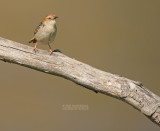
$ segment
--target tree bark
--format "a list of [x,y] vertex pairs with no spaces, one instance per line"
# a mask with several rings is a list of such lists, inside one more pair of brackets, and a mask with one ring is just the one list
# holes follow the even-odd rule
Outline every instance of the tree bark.
[[43,50],[39,49],[37,53],[34,52],[32,47],[27,46],[22,44],[5,39],[0,37],[0,60],[7,62],[13,63],[33,69],[46,73],[59,76],[72,81],[77,84],[96,92],[97,93],[102,93],[119,99],[131,105],[142,113],[146,116],[153,122],[160,126],[160,97],[156,95],[142,85],[142,83],[125,78],[121,76],[102,71],[93,67],[71,58],[59,52],[55,52],[50,56],[48,52]]

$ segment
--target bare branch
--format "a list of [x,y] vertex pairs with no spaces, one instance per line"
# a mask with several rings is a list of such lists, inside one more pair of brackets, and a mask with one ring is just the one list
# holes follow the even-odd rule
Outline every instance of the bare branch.
[[120,76],[105,72],[95,68],[64,55],[64,54],[57,52],[53,53],[51,57],[47,51],[41,50],[39,50],[36,54],[33,52],[33,48],[22,44],[5,39],[0,37],[0,59],[7,62],[14,63],[31,68],[36,70],[54,75],[60,76],[67,79],[72,81],[77,84],[96,92],[102,93],[119,99],[131,105],[145,115],[151,120],[160,126],[160,97],[156,95],[147,89],[139,82],[131,80],[128,79]]

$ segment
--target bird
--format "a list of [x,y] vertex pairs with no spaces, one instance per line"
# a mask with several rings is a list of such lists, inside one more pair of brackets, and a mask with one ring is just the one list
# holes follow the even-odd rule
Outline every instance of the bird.
[[37,48],[37,44],[41,43],[44,44],[48,45],[49,47],[49,51],[47,52],[50,52],[50,56],[53,52],[50,45],[54,40],[56,36],[57,30],[56,21],[57,17],[58,19],[59,17],[53,14],[50,14],[46,16],[40,23],[36,28],[34,32],[34,35],[32,39],[28,41],[30,42],[28,43],[35,43],[34,49],[35,53],[36,53],[38,49]]

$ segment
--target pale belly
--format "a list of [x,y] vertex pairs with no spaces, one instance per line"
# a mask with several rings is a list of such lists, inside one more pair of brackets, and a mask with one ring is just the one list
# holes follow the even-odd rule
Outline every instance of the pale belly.
[[55,38],[57,30],[58,29],[51,27],[53,28],[42,28],[36,33],[35,38],[37,39],[38,43],[43,44],[49,44],[53,42]]

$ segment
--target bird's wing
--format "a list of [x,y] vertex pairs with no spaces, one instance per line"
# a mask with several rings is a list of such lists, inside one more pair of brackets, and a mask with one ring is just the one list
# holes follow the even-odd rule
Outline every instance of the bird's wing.
[[34,36],[42,26],[43,26],[45,25],[41,22],[36,28],[34,32]]
[[[36,28],[34,31],[34,35],[37,33],[40,28],[44,26],[45,25],[41,22]],[[31,42],[36,43],[37,41],[35,37],[34,36],[29,42],[29,43],[33,43]]]

